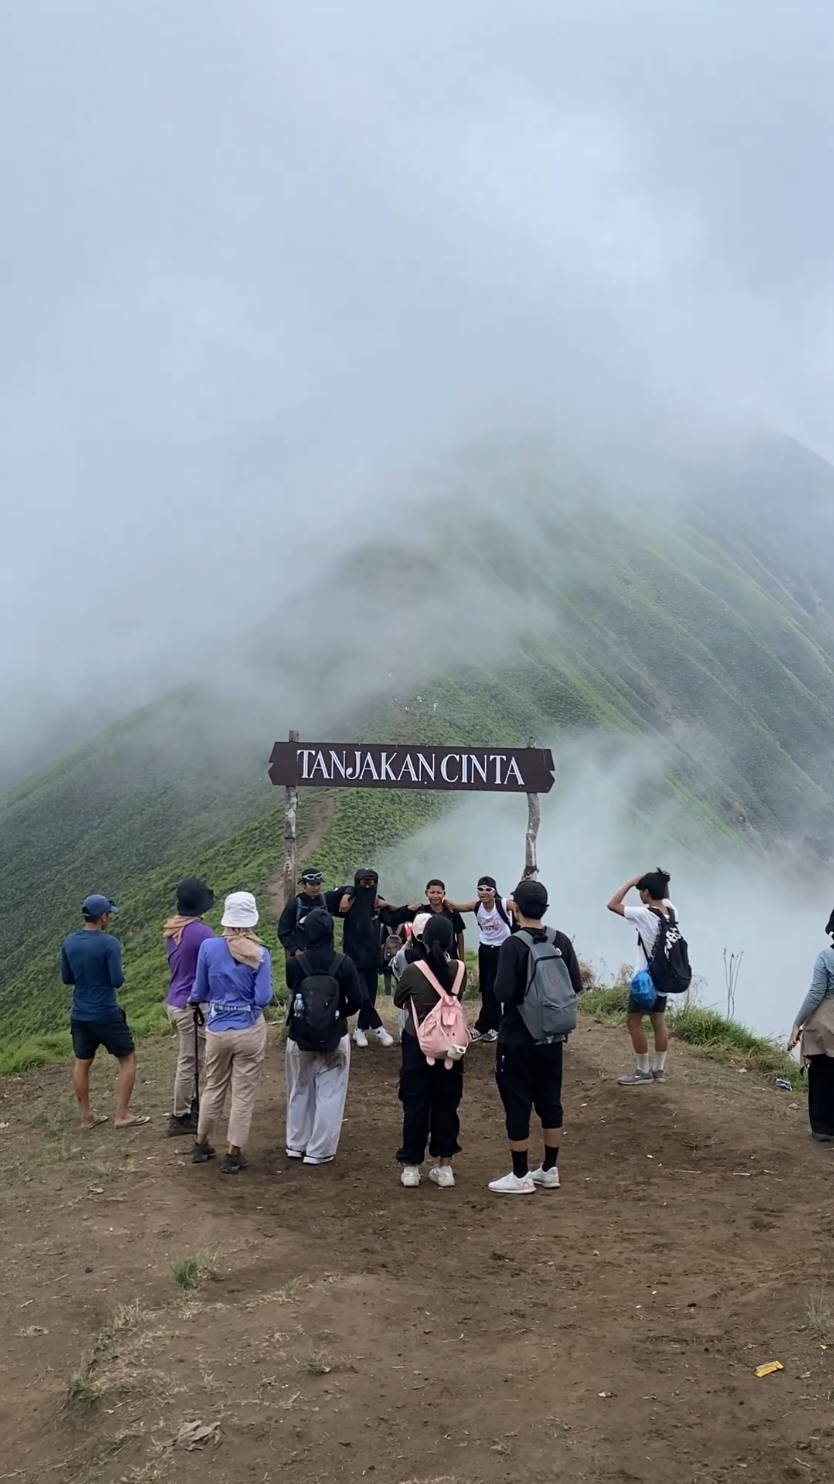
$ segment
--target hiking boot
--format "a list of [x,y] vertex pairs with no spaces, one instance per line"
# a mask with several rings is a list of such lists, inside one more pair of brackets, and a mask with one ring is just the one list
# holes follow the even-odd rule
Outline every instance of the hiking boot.
[[651,1071],[642,1072],[639,1068],[630,1073],[622,1076],[618,1079],[618,1085],[626,1087],[653,1085],[655,1079]]
[[550,1169],[546,1170],[542,1167],[530,1173],[530,1178],[537,1187],[545,1189],[556,1189],[560,1187],[560,1178],[558,1168],[554,1166]]
[[435,1166],[429,1172],[429,1179],[441,1188],[449,1188],[455,1186],[455,1179],[452,1167],[448,1166]]
[[380,1026],[375,1033],[379,1044],[384,1047],[388,1048],[394,1045],[394,1038],[384,1026]]
[[178,1137],[186,1135],[194,1135],[197,1129],[197,1124],[190,1114],[182,1115],[171,1114],[168,1120],[167,1133],[168,1137]]
[[419,1186],[421,1182],[421,1173],[419,1167],[407,1165],[403,1167],[400,1177],[400,1183],[407,1188],[415,1188]]
[[228,1154],[224,1157],[220,1167],[220,1173],[223,1175],[235,1175],[245,1170],[248,1166],[248,1162],[243,1154],[240,1153],[236,1155]]
[[209,1144],[200,1145],[195,1143],[191,1156],[191,1162],[195,1164],[203,1163],[213,1159],[216,1155],[216,1150]]
[[354,1043],[357,1047],[367,1049],[368,1045],[369,1045],[366,1032],[358,1027],[357,1026],[353,1036]]
[[661,1083],[665,1082],[666,1078],[665,1069],[652,1069],[652,1077],[654,1082]]
[[510,1194],[520,1194],[535,1193],[536,1187],[530,1175],[521,1178],[512,1173],[490,1183],[488,1187],[493,1193]]

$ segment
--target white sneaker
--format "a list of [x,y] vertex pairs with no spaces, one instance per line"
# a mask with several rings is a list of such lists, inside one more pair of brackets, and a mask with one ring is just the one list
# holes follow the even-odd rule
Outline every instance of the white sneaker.
[[287,1157],[291,1159],[301,1160],[305,1158],[305,1154],[304,1151],[293,1149],[287,1147],[285,1151]]
[[495,1193],[510,1194],[520,1194],[535,1193],[536,1187],[530,1175],[520,1178],[511,1172],[507,1175],[495,1181],[489,1183],[488,1188]]
[[353,1038],[354,1042],[357,1047],[367,1049],[369,1044],[365,1031],[357,1027],[354,1032]]
[[546,1171],[541,1167],[530,1173],[530,1177],[536,1186],[547,1189],[555,1189],[560,1187],[560,1180],[558,1168],[554,1167]]
[[303,1161],[305,1165],[316,1166],[320,1166],[328,1163],[333,1162],[334,1156],[319,1158],[312,1157],[305,1155]]
[[394,1045],[394,1038],[384,1026],[380,1026],[375,1033],[378,1041],[382,1046],[387,1048]]
[[451,1165],[433,1167],[429,1172],[429,1179],[441,1188],[455,1187],[455,1178]]
[[418,1167],[405,1165],[401,1171],[400,1181],[403,1186],[409,1188],[414,1188],[420,1185],[421,1181],[421,1173]]

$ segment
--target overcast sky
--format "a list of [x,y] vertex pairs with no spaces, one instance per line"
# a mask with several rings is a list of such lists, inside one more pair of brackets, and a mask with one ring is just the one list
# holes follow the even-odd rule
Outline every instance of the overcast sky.
[[472,439],[537,432],[594,439],[642,427],[664,444],[686,430],[750,420],[780,428],[832,456],[832,159],[834,7],[826,0],[425,0],[418,5],[358,1],[170,0],[0,0],[0,107],[4,224],[0,248],[0,514],[0,697],[8,736],[27,737],[41,717],[88,693],[126,706],[210,663],[214,646],[262,615],[287,587],[304,586],[332,550],[361,538],[369,523],[419,511],[421,484]]

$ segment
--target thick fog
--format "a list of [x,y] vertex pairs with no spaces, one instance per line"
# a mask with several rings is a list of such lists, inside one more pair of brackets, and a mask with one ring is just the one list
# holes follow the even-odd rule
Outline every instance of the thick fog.
[[[4,758],[22,762],[54,749],[65,718],[72,737],[177,683],[247,662],[246,632],[283,600],[318,613],[320,573],[371,533],[406,541],[462,450],[541,435],[588,458],[607,448],[695,449],[743,421],[782,429],[830,454],[832,316],[828,152],[834,109],[829,79],[834,15],[825,3],[575,0],[461,0],[410,7],[378,3],[182,0],[177,5],[7,0],[0,8],[0,115],[5,159],[0,371],[2,704]],[[339,634],[345,657],[358,667],[387,611],[374,612],[369,581],[370,619]]]
[[[622,743],[615,764],[591,738],[571,749],[558,751],[561,783],[543,800],[538,850],[539,878],[547,885],[551,906],[547,921],[573,938],[580,957],[592,964],[599,979],[613,981],[622,963],[634,964],[635,934],[631,925],[606,910],[607,902],[626,881],[659,865],[672,874],[670,893],[689,944],[698,1002],[726,1013],[728,1004],[723,954],[742,954],[734,1003],[735,1017],[762,1034],[786,1037],[808,988],[815,958],[828,941],[824,930],[834,901],[828,873],[795,872],[786,858],[779,865],[736,853],[729,847],[709,855],[687,848],[692,822],[670,808],[649,820],[635,804],[636,796],[663,766],[663,755],[656,742]],[[509,894],[523,871],[527,814],[525,797],[477,795],[409,841],[406,847],[387,850],[380,856],[381,888],[390,900],[411,899],[434,875],[444,879],[451,900],[472,901],[480,874],[493,874],[502,892]],[[477,944],[472,916],[467,919],[467,945]],[[627,900],[640,904],[634,892]]]

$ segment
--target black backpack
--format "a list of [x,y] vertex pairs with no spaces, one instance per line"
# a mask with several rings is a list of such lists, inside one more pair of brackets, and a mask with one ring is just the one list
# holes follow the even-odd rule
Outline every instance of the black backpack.
[[685,993],[691,987],[692,977],[687,944],[681,933],[674,911],[670,907],[668,917],[656,912],[659,919],[659,928],[651,956],[644,950],[649,961],[648,970],[658,995],[663,996]]
[[294,992],[291,1013],[291,1036],[301,1051],[326,1054],[337,1050],[341,1038],[340,1023],[341,989],[335,977],[344,956],[340,954],[335,955],[327,973],[311,973],[304,953],[295,956],[305,972],[305,976]]

